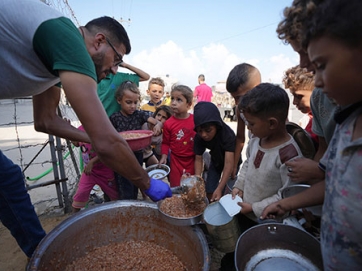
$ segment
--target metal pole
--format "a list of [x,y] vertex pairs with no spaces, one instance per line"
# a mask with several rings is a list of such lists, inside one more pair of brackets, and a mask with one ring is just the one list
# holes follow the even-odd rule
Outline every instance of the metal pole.
[[[57,160],[55,152],[54,140],[54,136],[53,135],[49,135],[49,142],[51,155],[53,167],[54,180],[57,181],[59,180],[59,176],[57,164]],[[59,203],[59,207],[63,208],[64,206],[63,200],[62,198],[60,186],[59,182],[55,183],[58,201]],[[59,160],[63,160],[62,158]]]
[[[62,154],[63,147],[61,143],[61,141],[59,137],[56,137],[56,143],[57,147],[56,148],[57,150],[58,162],[60,174],[60,178],[62,179],[66,179],[64,164],[63,157],[63,152]],[[71,203],[69,198],[69,194],[66,181],[61,183],[62,189],[63,199],[65,206],[64,210],[66,214],[67,213],[71,212]]]

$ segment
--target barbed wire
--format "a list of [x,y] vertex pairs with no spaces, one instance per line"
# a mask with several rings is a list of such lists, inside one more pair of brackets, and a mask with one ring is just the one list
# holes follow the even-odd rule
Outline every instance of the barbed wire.
[[[27,127],[33,128],[34,122],[31,115],[28,113],[32,111],[32,99],[15,99],[2,102],[1,108],[2,123],[0,124],[1,136],[0,145],[1,151],[19,165],[24,175],[25,183],[28,188],[54,180],[53,168],[54,164],[51,155],[51,148],[49,145],[49,140],[44,140],[44,135],[39,132],[39,139],[37,136],[33,137],[29,134]],[[65,175],[67,179],[66,183],[69,193],[68,198],[71,199],[75,192],[80,176],[79,170],[80,166],[80,154],[76,147],[72,153],[75,157],[68,156],[69,148],[73,146],[64,139],[61,139],[61,145],[60,149],[63,157]],[[57,205],[58,199],[55,187],[52,185],[47,187],[43,186],[38,188],[29,190],[33,203],[39,215],[50,212],[60,206]],[[78,118],[67,101],[63,91],[62,90],[59,106],[62,116],[70,120],[75,127],[79,127],[79,122]],[[31,195],[37,195],[36,198]],[[33,142],[26,142],[29,140]],[[12,128],[14,132],[11,132]]]
[[56,9],[61,12],[66,16],[72,20],[75,25],[80,26],[79,22],[73,10],[70,5],[69,6],[68,0],[41,0],[44,2],[48,5]]

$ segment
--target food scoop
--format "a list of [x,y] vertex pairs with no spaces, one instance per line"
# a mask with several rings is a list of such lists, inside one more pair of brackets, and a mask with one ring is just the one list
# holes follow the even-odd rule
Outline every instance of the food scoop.
[[201,177],[197,176],[184,174],[181,179],[180,184],[180,186],[171,188],[172,193],[181,194],[182,199],[184,200],[185,204],[193,204],[203,202],[206,196],[205,187],[205,183],[203,179]]

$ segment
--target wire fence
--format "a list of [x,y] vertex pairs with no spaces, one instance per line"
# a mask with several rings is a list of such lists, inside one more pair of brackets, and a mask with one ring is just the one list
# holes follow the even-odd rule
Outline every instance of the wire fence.
[[[70,212],[70,204],[79,180],[81,169],[81,163],[79,150],[72,145],[69,141],[34,131],[34,125],[31,98],[4,100],[0,101],[0,148],[3,153],[15,163],[19,165],[24,175],[24,180],[37,213],[39,215],[57,210],[61,210],[66,212]],[[58,114],[70,120],[75,127],[80,126],[77,116],[67,102],[62,92],[62,96],[59,106]]]

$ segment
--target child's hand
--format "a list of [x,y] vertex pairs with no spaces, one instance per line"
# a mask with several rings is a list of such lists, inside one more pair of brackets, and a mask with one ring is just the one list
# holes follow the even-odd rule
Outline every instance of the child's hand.
[[71,123],[70,119],[69,119],[65,117],[63,117],[63,120],[69,124],[71,125]]
[[86,175],[90,175],[92,171],[93,165],[92,161],[90,160],[88,164],[84,167],[84,172]]
[[155,125],[153,128],[154,137],[155,136],[157,136],[161,134],[162,130],[162,129],[161,125]]
[[242,199],[243,197],[243,191],[237,188],[233,188],[232,193],[232,199],[235,199],[236,194],[237,195],[241,197]]
[[218,189],[217,187],[213,193],[211,200],[211,202],[220,200],[220,199],[222,196],[222,191],[218,186]]
[[240,212],[240,213],[245,214],[252,212],[253,212],[252,205],[250,203],[242,202],[238,202],[238,205],[242,207],[241,211]]
[[167,160],[167,155],[165,155],[163,154],[159,162],[160,166],[162,164],[166,164]]
[[76,147],[79,147],[79,142],[73,141],[70,142]]

